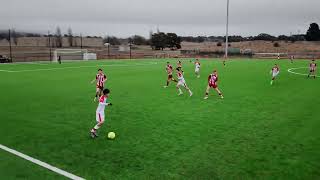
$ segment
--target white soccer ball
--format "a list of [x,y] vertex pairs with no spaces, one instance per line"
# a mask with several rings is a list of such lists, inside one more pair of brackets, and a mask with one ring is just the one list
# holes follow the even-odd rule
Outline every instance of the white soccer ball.
[[115,134],[114,132],[109,132],[107,136],[109,140],[110,139],[114,139],[116,135]]

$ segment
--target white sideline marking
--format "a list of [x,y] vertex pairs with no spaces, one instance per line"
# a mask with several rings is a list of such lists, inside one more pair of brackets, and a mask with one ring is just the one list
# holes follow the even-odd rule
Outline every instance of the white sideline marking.
[[[296,68],[292,68],[288,69],[288,72],[293,74],[305,76],[308,76],[308,74],[294,72],[293,70],[300,69],[308,69],[308,67],[298,67]],[[320,76],[316,75],[316,77],[320,77]]]
[[73,174],[69,173],[51,165],[41,161],[33,158],[29,156],[12,149],[9,148],[1,144],[0,143],[0,148],[3,150],[13,154],[20,157],[24,159],[32,162],[38,165],[50,170],[66,177],[70,179],[79,180],[84,180],[84,178],[82,178]]
[[139,66],[145,66],[157,64],[156,62],[152,62],[154,63],[141,64],[143,63],[125,64],[114,64],[106,65],[108,64],[103,65],[99,65],[85,66],[66,67],[56,68],[50,68],[36,69],[24,70],[16,71],[4,70],[0,70],[0,72],[18,73],[21,72],[27,72],[44,71],[56,70],[67,69],[77,69],[81,68],[96,67],[114,66],[121,67]]

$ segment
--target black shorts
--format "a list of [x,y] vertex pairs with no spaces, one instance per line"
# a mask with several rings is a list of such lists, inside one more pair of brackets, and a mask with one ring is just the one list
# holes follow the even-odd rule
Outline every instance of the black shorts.
[[105,88],[103,86],[99,86],[96,88],[100,88],[98,89],[102,90]]

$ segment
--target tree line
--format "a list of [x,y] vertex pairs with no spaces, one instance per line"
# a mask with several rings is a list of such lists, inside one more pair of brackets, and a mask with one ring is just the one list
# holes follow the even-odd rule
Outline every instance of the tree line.
[[[103,38],[103,42],[112,45],[119,45],[127,43],[137,45],[147,45],[151,46],[154,50],[162,50],[166,48],[173,50],[181,48],[181,42],[183,41],[200,43],[205,41],[210,42],[224,42],[226,37],[224,36],[199,36],[195,37],[191,36],[179,36],[175,33],[170,33],[158,32],[151,34],[149,39],[142,36],[137,35],[127,38],[118,38],[114,36],[107,36]],[[306,33],[307,34],[301,34],[286,36],[288,35],[273,36],[266,33],[262,33],[256,36],[243,37],[241,36],[228,36],[229,42],[253,41],[257,40],[272,41],[289,41],[293,42],[298,41],[320,41],[320,31],[318,23],[311,23]],[[74,35],[71,28],[68,29],[67,34],[62,34],[60,27],[57,27],[55,33],[46,35],[37,33],[16,32],[15,29],[11,30],[11,38],[15,44],[17,41],[17,37],[54,37],[52,39],[57,47],[62,47],[62,38],[67,36],[70,46],[75,46],[73,37],[81,37]],[[8,31],[0,31],[0,40],[5,39],[9,40],[9,35]],[[99,38],[96,36],[85,36],[88,38]]]

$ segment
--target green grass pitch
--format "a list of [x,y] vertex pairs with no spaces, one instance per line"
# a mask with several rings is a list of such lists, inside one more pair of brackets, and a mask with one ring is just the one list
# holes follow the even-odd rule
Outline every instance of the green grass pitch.
[[[282,71],[272,87],[270,84],[270,69],[276,61],[270,60],[255,60],[235,59],[228,62],[225,68],[219,60],[201,60],[202,69],[200,80],[195,77],[193,64],[187,60],[183,61],[186,81],[195,96],[189,97],[187,92],[179,97],[173,83],[168,89],[163,89],[167,76],[165,70],[166,59],[155,60],[92,61],[57,64],[26,64],[0,65],[0,143],[9,147],[86,179],[266,179],[320,179],[320,84],[319,79],[308,79],[304,76],[287,72],[289,68],[306,67],[293,70],[297,73],[307,73],[308,61],[297,61],[292,64],[286,60],[278,61]],[[65,178],[4,151],[0,150],[0,179],[63,179]],[[88,133],[95,123],[95,112],[97,104],[93,102],[95,86],[90,83],[101,66],[108,76],[107,87],[111,89],[110,100],[114,105],[106,110],[106,124],[99,131],[100,137],[94,140],[90,139]],[[215,68],[219,73],[219,86],[226,99],[221,99],[212,91],[208,100],[203,100],[208,75]],[[113,141],[105,139],[108,131],[114,131],[117,136]],[[174,66],[176,60],[170,59]]]

